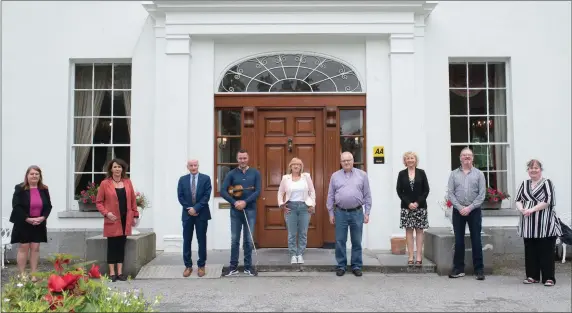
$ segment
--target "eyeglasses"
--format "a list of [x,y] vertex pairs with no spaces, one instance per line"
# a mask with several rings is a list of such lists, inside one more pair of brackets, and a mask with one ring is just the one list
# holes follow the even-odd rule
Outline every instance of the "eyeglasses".
[[342,163],[348,163],[354,161],[350,159],[351,160],[341,160]]

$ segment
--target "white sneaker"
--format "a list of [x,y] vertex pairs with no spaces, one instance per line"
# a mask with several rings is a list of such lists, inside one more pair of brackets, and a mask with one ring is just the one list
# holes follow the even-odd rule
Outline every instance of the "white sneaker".
[[304,264],[304,260],[302,256],[303,255],[299,255],[298,257],[297,255],[298,264]]
[[298,258],[298,256],[292,256],[291,259],[291,264],[295,264],[299,263]]

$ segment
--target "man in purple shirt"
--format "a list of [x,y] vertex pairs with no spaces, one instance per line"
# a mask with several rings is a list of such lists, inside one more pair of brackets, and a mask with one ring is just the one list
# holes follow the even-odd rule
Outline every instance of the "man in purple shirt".
[[362,276],[362,245],[361,247],[363,224],[369,222],[369,216],[372,202],[368,178],[366,173],[359,169],[353,167],[354,161],[353,155],[349,152],[343,152],[341,155],[341,163],[342,169],[332,174],[330,181],[326,206],[330,217],[330,223],[335,225],[335,230],[336,244],[335,253],[337,264],[336,276],[344,276],[347,266],[346,247],[348,228],[349,228],[352,247],[351,256],[351,267],[352,271],[355,276]]

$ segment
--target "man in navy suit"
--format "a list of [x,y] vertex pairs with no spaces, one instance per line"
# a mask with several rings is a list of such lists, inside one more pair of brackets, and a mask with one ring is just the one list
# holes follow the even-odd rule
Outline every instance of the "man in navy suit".
[[193,236],[193,230],[196,229],[196,235],[198,242],[198,252],[199,258],[197,263],[198,271],[198,277],[205,276],[205,264],[207,257],[207,232],[208,222],[211,218],[209,203],[212,188],[210,176],[198,172],[199,165],[197,160],[188,160],[187,167],[190,173],[181,177],[178,183],[178,199],[182,207],[183,245],[183,257],[185,268],[182,276],[187,277],[192,274],[192,261],[191,244]]

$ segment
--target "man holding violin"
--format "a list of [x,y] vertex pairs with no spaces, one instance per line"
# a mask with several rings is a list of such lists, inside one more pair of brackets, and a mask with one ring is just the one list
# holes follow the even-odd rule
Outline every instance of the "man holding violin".
[[237,159],[239,166],[229,171],[223,182],[221,190],[221,196],[231,204],[230,214],[231,228],[231,247],[230,268],[227,276],[233,276],[239,273],[237,269],[238,265],[240,235],[243,228],[244,273],[251,276],[255,276],[256,272],[252,265],[252,251],[254,243],[252,241],[252,231],[254,231],[256,216],[256,202],[261,190],[261,179],[259,171],[248,166],[249,156],[246,150],[240,149],[237,154]]

